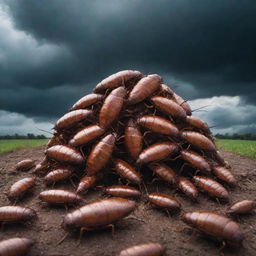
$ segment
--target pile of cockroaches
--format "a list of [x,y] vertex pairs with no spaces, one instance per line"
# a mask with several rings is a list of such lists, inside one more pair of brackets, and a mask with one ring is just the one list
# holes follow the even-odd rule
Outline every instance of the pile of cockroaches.
[[[76,190],[72,191],[68,190],[53,189],[42,191],[39,196],[41,200],[50,204],[62,204],[66,206],[71,204],[82,203],[88,191],[92,189],[99,189],[111,197],[86,204],[67,214],[64,218],[62,226],[67,230],[78,229],[82,231],[99,229],[110,226],[132,213],[135,209],[137,204],[134,200],[144,199],[156,207],[170,212],[180,210],[183,206],[174,196],[157,192],[149,193],[147,188],[151,182],[163,182],[177,188],[188,200],[198,201],[199,190],[220,201],[227,202],[231,199],[226,186],[236,186],[236,180],[232,174],[230,168],[217,150],[208,126],[204,121],[193,115],[189,104],[163,83],[163,79],[157,74],[144,76],[138,71],[126,70],[107,77],[96,86],[93,93],[85,96],[76,102],[67,114],[60,118],[54,126],[55,133],[48,143],[45,153],[45,159],[35,167],[35,173],[39,176],[44,175],[44,183],[49,186],[74,177]],[[226,241],[232,244],[241,244],[243,240],[243,235],[237,223],[230,219],[219,214],[205,211],[185,212],[181,219],[189,225],[201,231],[222,241]],[[17,206],[0,207],[0,222],[31,220],[36,214],[32,209]],[[148,243],[139,245],[123,250],[119,255],[125,256],[148,255],[162,255],[166,249],[159,243]],[[29,177],[15,183],[10,189],[9,198],[16,200],[35,184],[35,177]],[[234,205],[226,212],[230,214],[238,214],[251,212],[254,206],[252,201],[246,200]],[[2,251],[9,249],[17,250],[18,245],[23,249],[28,247],[31,243],[24,239],[0,242],[0,256]],[[27,159],[17,164],[17,170],[24,171],[34,166],[34,161]]]

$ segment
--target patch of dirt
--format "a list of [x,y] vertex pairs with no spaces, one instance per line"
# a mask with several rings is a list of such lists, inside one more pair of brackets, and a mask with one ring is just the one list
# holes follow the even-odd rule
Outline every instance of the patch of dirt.
[[[133,215],[139,219],[143,219],[144,222],[134,219],[128,219],[122,221],[116,225],[115,234],[113,239],[110,230],[105,230],[85,233],[81,240],[81,244],[77,246],[79,232],[69,235],[61,245],[56,244],[66,233],[61,227],[62,216],[66,213],[65,208],[44,206],[38,199],[37,195],[45,189],[42,178],[38,178],[36,186],[33,191],[22,201],[16,204],[30,207],[36,210],[38,214],[38,218],[30,224],[5,226],[0,233],[0,240],[10,238],[16,236],[22,236],[34,239],[36,242],[31,250],[29,255],[68,255],[72,256],[85,255],[102,255],[106,256],[115,255],[121,250],[132,245],[144,242],[154,241],[159,242],[166,246],[167,250],[166,255],[188,255],[192,256],[201,255],[220,255],[219,250],[221,244],[204,236],[196,232],[194,234],[179,218],[181,213],[175,214],[169,218],[165,212],[160,211],[150,208],[147,204],[140,202],[138,208]],[[239,186],[230,191],[233,202],[245,199],[256,199],[256,161],[245,157],[236,155],[229,152],[222,152],[224,157],[232,166],[235,174],[239,180]],[[26,158],[38,159],[38,163],[43,157],[44,147],[24,149],[5,154],[0,156],[0,205],[2,206],[10,204],[4,193],[13,183],[21,178],[31,175],[32,171],[28,173],[18,173],[13,169],[16,163]],[[227,247],[222,251],[226,255],[245,255],[250,256],[255,255],[256,249],[256,219],[255,214],[241,217],[238,221],[245,232],[244,248],[235,248]],[[213,211],[220,213],[224,213],[227,205],[220,205],[201,193],[198,204],[193,203],[184,197],[177,191],[163,184],[158,187],[159,192],[165,192],[170,194],[174,194],[181,203],[184,211],[204,210]],[[87,202],[94,200],[102,196],[97,192],[93,191],[84,197]],[[68,184],[58,184],[57,188],[73,188]],[[153,184],[148,190],[155,191],[156,187]]]

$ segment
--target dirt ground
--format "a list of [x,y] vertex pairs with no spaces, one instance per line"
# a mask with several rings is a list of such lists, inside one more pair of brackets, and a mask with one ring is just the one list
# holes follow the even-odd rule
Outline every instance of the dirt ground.
[[[75,233],[68,236],[66,240],[58,246],[57,243],[66,233],[61,227],[62,216],[66,213],[66,209],[59,207],[52,207],[46,206],[39,202],[37,195],[46,188],[42,182],[41,178],[38,178],[36,186],[30,194],[22,201],[17,204],[30,207],[37,211],[38,218],[30,224],[10,225],[3,227],[0,233],[0,240],[10,238],[16,236],[21,236],[34,239],[35,243],[31,250],[29,255],[68,255],[72,256],[85,255],[115,255],[121,250],[129,246],[140,243],[152,241],[159,242],[166,246],[167,250],[166,255],[188,255],[192,256],[201,255],[220,255],[219,249],[220,243],[197,233],[193,233],[184,223],[179,220],[180,213],[174,215],[169,218],[166,213],[151,208],[143,202],[139,203],[138,209],[132,215],[144,220],[144,222],[134,219],[130,219],[124,220],[117,224],[114,239],[111,235],[110,230],[97,231],[84,234],[80,245],[77,246],[79,234]],[[233,202],[244,199],[256,199],[256,161],[245,157],[240,156],[227,152],[223,152],[224,157],[232,166],[235,174],[239,180],[239,186],[230,191]],[[8,200],[3,192],[7,191],[11,184],[23,177],[27,177],[31,173],[18,173],[14,170],[14,166],[17,162],[27,158],[37,159],[39,162],[43,157],[44,146],[36,148],[20,150],[2,155],[0,157],[0,205],[2,206],[10,204]],[[256,255],[256,215],[254,214],[242,217],[238,221],[244,231],[246,237],[242,248],[235,248],[227,247],[221,252],[225,255]],[[220,205],[201,193],[199,203],[196,204],[183,197],[179,192],[169,188],[165,185],[161,185],[158,192],[166,192],[170,194],[174,194],[180,200],[184,211],[203,210],[214,211],[220,213],[224,213],[227,205]],[[85,196],[86,201],[92,201],[101,196],[98,192],[91,192]],[[55,187],[62,188],[68,188],[66,184],[61,184]],[[152,185],[151,192],[156,188]]]

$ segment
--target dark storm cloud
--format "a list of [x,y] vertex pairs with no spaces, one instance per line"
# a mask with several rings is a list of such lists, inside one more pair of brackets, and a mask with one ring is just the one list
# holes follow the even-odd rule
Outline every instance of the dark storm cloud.
[[[104,1],[64,0],[60,1],[46,0],[6,0],[7,10],[17,30],[24,31],[26,36],[32,37],[28,41],[24,50],[24,45],[5,46],[5,61],[0,63],[0,84],[2,89],[0,99],[2,109],[23,113],[30,116],[51,118],[58,115],[80,96],[90,91],[93,85],[107,75],[122,69],[138,69],[146,73],[160,73],[183,93],[188,99],[207,97],[218,95],[241,95],[245,102],[255,103],[256,93],[256,78],[255,67],[256,53],[255,49],[256,41],[256,2],[247,0],[236,1],[212,0],[199,1],[195,0],[133,0],[112,0]],[[4,96],[8,91],[9,101]],[[14,41],[11,36],[10,41]]]

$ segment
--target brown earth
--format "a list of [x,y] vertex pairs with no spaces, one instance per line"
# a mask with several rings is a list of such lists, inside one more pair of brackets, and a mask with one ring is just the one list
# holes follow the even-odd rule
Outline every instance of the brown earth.
[[[192,256],[199,255],[220,255],[219,249],[221,244],[195,232],[194,233],[182,222],[179,219],[180,214],[175,214],[169,218],[166,213],[151,208],[143,202],[139,203],[139,207],[132,216],[142,220],[143,218],[144,222],[134,219],[130,219],[124,220],[116,225],[115,234],[113,239],[109,230],[85,233],[82,238],[81,243],[78,247],[77,245],[79,234],[75,233],[68,236],[66,240],[58,246],[57,243],[66,233],[61,227],[62,216],[67,212],[64,208],[46,206],[39,202],[37,197],[38,193],[46,188],[39,177],[36,186],[33,191],[22,201],[16,204],[30,207],[36,210],[38,214],[38,219],[28,224],[13,225],[9,226],[5,225],[0,232],[0,240],[10,238],[16,236],[22,236],[34,239],[36,242],[29,255],[72,255],[76,256],[81,255],[115,255],[122,249],[135,244],[151,241],[156,241],[161,243],[166,246],[167,250],[166,255],[188,255]],[[240,156],[227,152],[223,152],[224,157],[232,166],[235,174],[239,180],[239,186],[230,191],[233,202],[245,199],[256,199],[256,162],[255,160]],[[40,161],[43,157],[44,146],[39,148],[17,150],[0,156],[0,206],[8,205],[9,201],[3,192],[7,191],[11,184],[23,177],[30,175],[30,173],[18,173],[13,169],[16,163],[26,158],[32,158]],[[237,220],[240,224],[245,233],[245,240],[242,248],[232,248],[228,246],[221,252],[226,255],[256,255],[256,214],[244,216]],[[164,184],[157,187],[161,191],[173,194],[180,200],[184,211],[203,210],[213,211],[224,214],[227,205],[220,205],[201,193],[199,203],[197,204],[191,202],[173,189],[171,190]],[[98,192],[90,192],[86,197],[86,201],[91,201],[101,196]],[[67,184],[59,184],[59,188],[63,187],[67,188]],[[154,191],[156,188],[153,184],[149,191]]]

